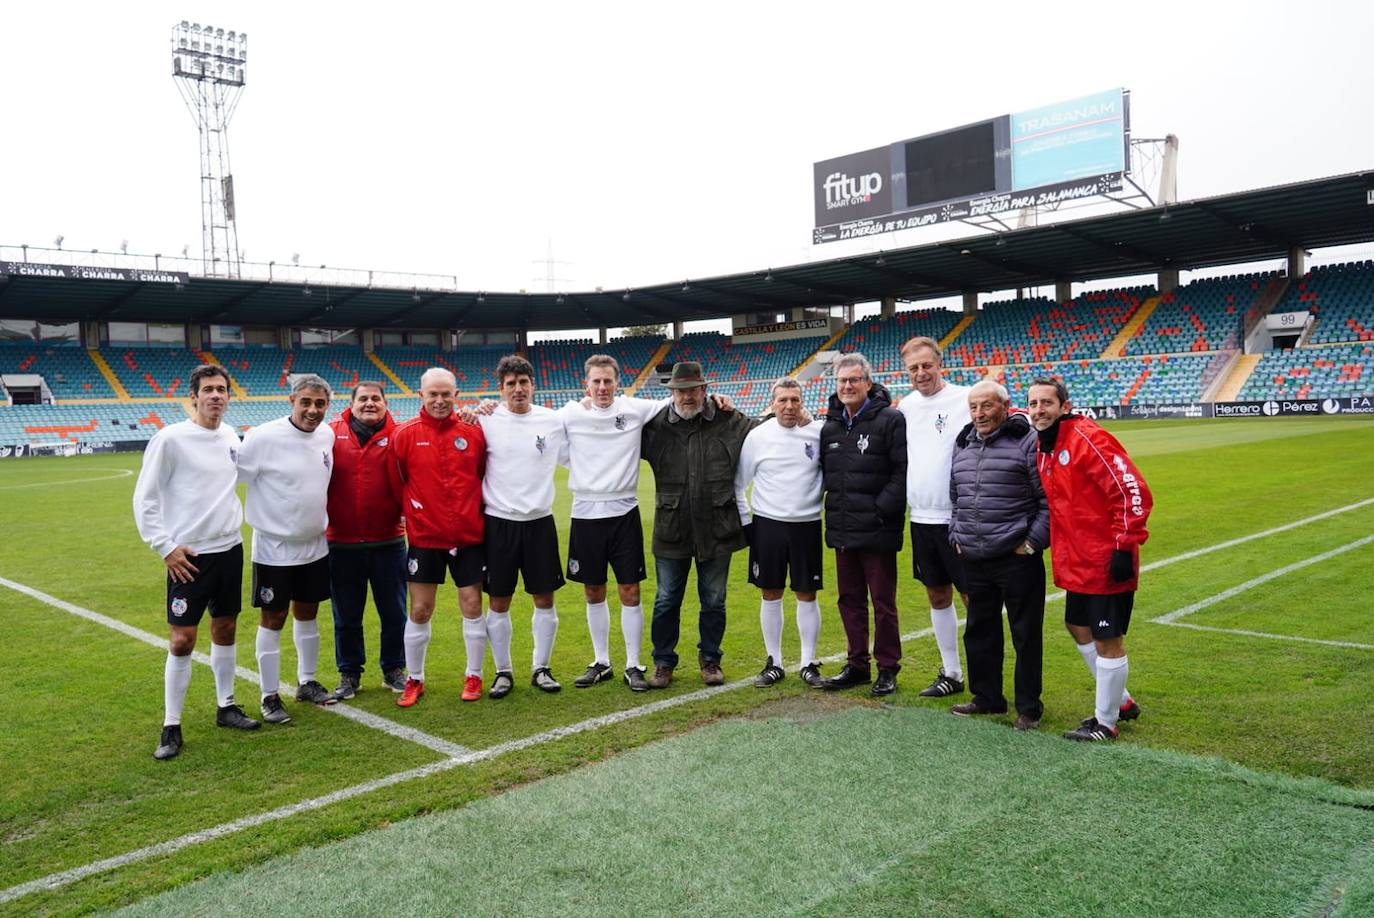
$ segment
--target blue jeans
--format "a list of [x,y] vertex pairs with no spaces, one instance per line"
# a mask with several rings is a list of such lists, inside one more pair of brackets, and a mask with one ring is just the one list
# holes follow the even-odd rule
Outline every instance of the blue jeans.
[[[681,608],[692,559],[655,556],[656,588],[651,627],[654,662],[674,669],[680,661],[675,649],[679,638]],[[731,560],[730,553],[715,558],[697,561],[698,596],[700,607],[698,651],[701,659],[719,662],[722,656],[721,645],[726,625],[725,599]]]
[[369,583],[381,626],[379,663],[382,673],[405,667],[403,636],[406,619],[406,597],[405,568],[407,556],[405,544],[401,542],[393,546],[374,548],[345,548],[331,547],[329,556],[331,596],[333,614],[336,664],[340,674],[359,676],[363,673],[366,653],[363,629],[363,617]]

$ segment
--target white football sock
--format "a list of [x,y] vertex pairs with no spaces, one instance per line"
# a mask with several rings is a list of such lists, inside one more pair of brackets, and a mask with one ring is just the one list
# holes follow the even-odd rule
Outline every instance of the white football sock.
[[[1097,667],[1098,655],[1093,640],[1085,644],[1076,644],[1078,650],[1088,667],[1090,674],[1096,679],[1098,674]],[[1122,698],[1121,702],[1123,705],[1133,699],[1123,683],[1122,690]]]
[[234,704],[234,687],[236,671],[236,644],[220,645],[212,643],[210,655],[211,666],[214,678],[218,707],[224,707]]
[[427,647],[430,640],[431,626],[428,621],[422,624],[416,623],[408,618],[404,627],[403,640],[406,663],[409,677],[421,682],[425,680],[424,670]]
[[806,665],[817,662],[816,648],[820,627],[820,615],[818,602],[814,600],[810,601],[804,601],[798,600],[796,614],[797,627],[800,635],[801,649],[800,663]]
[[643,633],[643,609],[641,605],[621,605],[621,626],[625,647],[626,668],[640,668],[640,650]]
[[192,658],[189,654],[185,656],[174,656],[169,651],[164,670],[164,703],[165,707],[164,726],[180,725],[184,701],[191,678]]
[[1099,723],[1105,726],[1115,727],[1119,717],[1119,707],[1122,702],[1124,688],[1128,671],[1127,656],[1117,658],[1098,657],[1097,665],[1096,706],[1095,715]]
[[466,676],[482,676],[483,666],[487,644],[487,627],[485,621],[481,617],[473,619],[463,618],[462,629],[466,652]]
[[262,698],[279,693],[280,683],[280,656],[281,632],[269,629],[260,625],[256,633],[255,650],[260,676]]
[[958,649],[958,623],[956,611],[952,603],[948,607],[940,609],[931,608],[931,617],[932,627],[942,662],[942,669],[946,675],[953,679],[962,681],[962,671]]
[[486,634],[489,642],[496,672],[511,672],[513,668],[511,660],[511,647],[513,628],[508,611],[503,613],[489,610],[486,617]]
[[534,641],[533,662],[533,669],[548,668],[558,627],[558,618],[555,606],[545,609],[535,608],[532,620],[532,629]]
[[782,666],[781,637],[783,626],[783,603],[781,599],[775,600],[762,599],[760,607],[760,621],[766,652],[772,659],[775,665]]
[[594,650],[595,661],[604,665],[610,665],[609,639],[610,627],[610,612],[608,603],[604,600],[597,603],[587,602],[586,607],[586,615],[588,628]]
[[298,684],[302,685],[316,679],[320,644],[318,620],[305,621],[293,619],[293,639],[297,655],[297,670]]

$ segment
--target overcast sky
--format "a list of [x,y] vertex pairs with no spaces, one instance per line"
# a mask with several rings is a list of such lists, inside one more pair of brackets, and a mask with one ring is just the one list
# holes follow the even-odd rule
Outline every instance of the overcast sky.
[[249,2],[29,3],[7,5],[3,17],[0,245],[48,245],[61,232],[69,249],[172,253],[200,248],[197,135],[170,74],[170,29],[183,18],[249,33],[248,84],[229,132],[238,208],[239,242],[248,260],[354,267],[454,275],[465,289],[545,290],[545,254],[552,243],[559,289],[616,288],[769,267],[968,234],[966,226],[812,246],[811,168],[815,161],[1118,86],[1130,89],[1136,137],[1180,136],[1179,195],[1185,199],[1374,168],[1374,124],[1367,96],[1374,85],[1374,5],[1366,3],[861,3],[735,3],[382,4]]

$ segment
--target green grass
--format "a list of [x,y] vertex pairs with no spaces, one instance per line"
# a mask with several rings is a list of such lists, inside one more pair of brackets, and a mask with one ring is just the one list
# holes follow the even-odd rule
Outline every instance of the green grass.
[[[151,760],[161,714],[162,651],[0,587],[0,627],[10,653],[0,676],[0,749],[7,776],[0,788],[0,889],[440,759],[438,754],[319,710],[289,703],[296,722],[247,736],[214,729],[210,671],[197,664],[184,716],[187,749],[170,765]],[[1124,729],[1120,748],[1213,756],[1259,772],[1314,778],[1352,789],[1374,789],[1374,732],[1362,728],[1373,710],[1374,652],[1164,627],[1148,620],[1374,531],[1374,506],[1145,573],[1130,635],[1131,687],[1147,714]],[[1141,466],[1157,499],[1144,561],[1172,557],[1373,497],[1374,423],[1350,418],[1252,421],[1136,422],[1115,427]],[[204,875],[235,871],[427,812],[442,812],[751,710],[770,698],[820,704],[792,678],[774,691],[737,690],[405,783],[5,903],[0,914],[65,913],[132,902]],[[138,541],[131,518],[132,477],[49,485],[139,468],[137,454],[0,462],[0,498],[5,524],[0,575],[162,636],[161,563]],[[416,709],[400,712],[370,666],[355,706],[476,750],[701,688],[691,663],[696,623],[688,593],[678,681],[666,692],[637,697],[618,684],[545,696],[528,687],[530,603],[520,595],[515,603],[517,690],[502,703],[459,704],[463,652],[453,591],[443,589],[427,668],[430,692]],[[1197,624],[1334,640],[1374,643],[1368,545],[1219,603],[1184,619]],[[1084,753],[1055,738],[1092,708],[1092,684],[1061,624],[1062,602],[1047,608],[1044,748],[1070,757]],[[762,664],[755,591],[746,584],[742,553],[733,566],[724,667],[733,680],[748,676]],[[558,594],[561,623],[553,669],[567,684],[590,660],[581,596],[571,587]],[[948,704],[915,697],[939,664],[933,642],[910,641],[894,707],[942,714]],[[905,632],[928,627],[928,610],[902,552],[899,601]],[[822,654],[843,650],[829,563],[822,601]],[[992,886],[1003,908],[1023,911],[1038,900],[1041,889]],[[241,617],[239,664],[252,669],[253,615]],[[912,893],[874,876],[873,901],[899,903]],[[322,678],[332,680],[331,629],[323,611]],[[968,865],[952,853],[930,873],[960,877]],[[636,812],[636,836],[655,831],[648,805]],[[764,789],[743,784],[726,788],[739,805]],[[722,878],[702,870],[698,894],[707,897]],[[556,515],[566,538],[567,496],[561,485]],[[784,651],[796,656],[790,599]],[[294,651],[285,640],[282,674],[294,677]],[[1021,805],[1011,789],[998,785],[1004,808]],[[810,767],[805,760],[777,760],[776,771]],[[255,686],[239,684],[240,699],[255,699]],[[821,899],[822,911],[839,911],[842,902]],[[972,898],[964,909],[998,911]],[[917,897],[907,911],[935,910]],[[749,834],[742,822],[725,834]]]

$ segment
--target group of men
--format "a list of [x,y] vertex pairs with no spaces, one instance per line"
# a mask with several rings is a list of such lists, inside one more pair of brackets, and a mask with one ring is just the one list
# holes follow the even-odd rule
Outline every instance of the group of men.
[[[204,365],[191,374],[189,420],[161,429],[148,446],[133,500],[139,534],[164,560],[170,643],[164,675],[165,718],[155,758],[170,759],[182,750],[181,717],[199,623],[209,610],[219,726],[259,729],[232,695],[242,574],[240,481],[252,536],[250,598],[261,615],[255,643],[263,720],[277,725],[291,719],[281,699],[280,635],[290,611],[297,659],[296,701],[327,705],[355,697],[365,667],[363,613],[369,589],[381,624],[379,664],[383,683],[409,708],[425,695],[425,662],[440,585],[450,576],[456,584],[466,658],[462,700],[478,700],[488,648],[496,670],[486,695],[498,700],[513,691],[511,602],[518,582],[533,599],[531,685],[545,693],[561,691],[550,665],[559,624],[554,596],[566,579],[582,584],[594,658],[573,685],[583,689],[611,679],[609,576],[616,578],[624,645],[623,682],[634,692],[667,687],[674,677],[685,587],[693,562],[697,568],[699,668],[706,685],[720,685],[728,577],[733,554],[748,546],[749,582],[759,588],[765,664],[753,682],[762,689],[784,680],[783,594],[795,594],[801,680],[833,691],[870,683],[874,696],[894,693],[901,657],[896,564],[909,506],[914,576],[924,584],[941,665],[922,696],[943,697],[964,692],[953,591],[964,596],[970,701],[952,707],[956,715],[1003,713],[1001,608],[1007,608],[1015,648],[1017,728],[1039,725],[1045,548],[1053,552],[1056,582],[1068,590],[1067,624],[1098,683],[1096,710],[1070,738],[1114,739],[1117,720],[1140,714],[1126,689],[1125,636],[1151,498],[1139,473],[1111,434],[1073,413],[1063,383],[1039,379],[1030,391],[1029,416],[1011,412],[1005,389],[987,380],[967,390],[944,381],[938,343],[915,337],[901,351],[913,390],[896,406],[862,354],[842,354],[834,363],[837,389],[820,424],[805,411],[796,379],[778,379],[766,418],[748,418],[709,388],[700,363],[677,363],[662,402],[619,394],[620,368],[610,355],[593,355],[585,363],[585,397],[556,410],[533,404],[534,368],[517,354],[497,366],[501,401],[459,410],[454,373],[435,367],[421,376],[419,416],[399,424],[390,416],[382,383],[359,381],[338,420],[326,423],[333,391],[318,375],[293,379],[289,415],[238,436],[222,423],[231,388],[223,367]],[[837,675],[824,678],[817,652],[823,542],[835,551],[839,612],[847,640],[846,662]],[[641,457],[654,471],[652,675],[641,662],[645,557],[637,491]],[[330,692],[317,679],[320,601],[332,602],[338,687]],[[565,568],[553,515],[555,466],[566,465],[572,506]],[[870,655],[868,603],[874,607]]]

